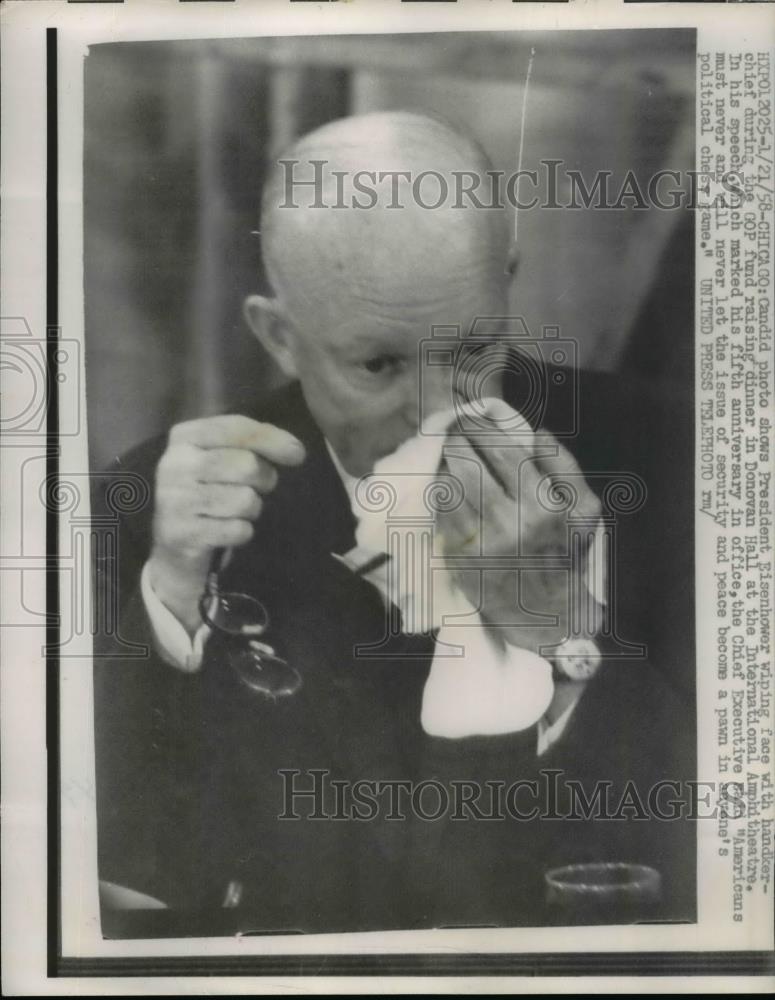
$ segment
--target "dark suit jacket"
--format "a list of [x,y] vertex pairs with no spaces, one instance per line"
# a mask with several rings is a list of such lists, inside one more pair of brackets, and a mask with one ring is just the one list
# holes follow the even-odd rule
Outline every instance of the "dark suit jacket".
[[[385,613],[380,595],[330,557],[354,545],[354,522],[345,491],[297,386],[286,389],[262,407],[238,399],[235,409],[286,428],[306,443],[309,457],[301,468],[284,471],[257,524],[254,540],[236,553],[221,586],[254,594],[269,608],[272,624],[269,639],[304,676],[302,691],[292,699],[271,703],[245,691],[212,643],[201,672],[188,676],[162,663],[154,654],[139,591],[139,575],[150,545],[153,470],[167,442],[157,439],[117,462],[111,473],[141,474],[151,485],[151,499],[142,509],[122,515],[117,548],[97,565],[98,586],[118,586],[119,631],[97,637],[95,675],[99,876],[147,892],[167,902],[173,913],[158,917],[155,933],[269,932],[543,923],[556,918],[544,906],[543,872],[554,865],[580,860],[640,860],[660,868],[664,885],[661,919],[694,919],[694,845],[691,825],[640,818],[599,820],[418,819],[403,799],[405,819],[339,820],[333,782],[377,781],[502,782],[537,779],[539,769],[561,772],[560,803],[567,779],[581,781],[588,799],[597,780],[612,783],[611,812],[629,780],[644,803],[655,781],[694,778],[692,434],[691,401],[661,400],[644,386],[623,386],[610,377],[582,373],[578,393],[578,434],[565,440],[596,489],[606,482],[594,473],[634,472],[644,480],[649,496],[640,510],[617,521],[617,638],[647,644],[648,659],[607,659],[580,701],[562,738],[537,760],[534,730],[505,737],[446,740],[426,736],[419,723],[422,692],[433,654],[432,637],[394,636],[386,657],[364,660],[353,656],[354,646],[383,636]],[[312,788],[316,779],[325,787],[324,819],[309,818],[313,797],[294,799],[298,820],[282,819],[289,787]],[[568,431],[566,410],[557,414],[547,393],[540,423],[560,433]],[[95,518],[106,510],[108,475],[94,493]],[[239,905],[223,909],[228,884],[240,885]],[[520,408],[520,386],[511,380],[505,398]],[[148,645],[147,657],[128,657],[128,642]],[[108,933],[148,933],[113,920]],[[432,812],[437,801],[431,789],[422,808]],[[548,782],[543,777],[538,796],[546,804]]]

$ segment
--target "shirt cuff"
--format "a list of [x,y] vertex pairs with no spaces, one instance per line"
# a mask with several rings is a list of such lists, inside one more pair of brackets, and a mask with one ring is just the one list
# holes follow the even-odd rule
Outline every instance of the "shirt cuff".
[[191,673],[198,671],[202,663],[205,643],[210,633],[209,627],[203,623],[196,632],[192,640],[185,628],[174,615],[161,601],[153,589],[151,582],[149,566],[146,562],[141,574],[141,594],[150,625],[156,650],[165,662],[178,669]]

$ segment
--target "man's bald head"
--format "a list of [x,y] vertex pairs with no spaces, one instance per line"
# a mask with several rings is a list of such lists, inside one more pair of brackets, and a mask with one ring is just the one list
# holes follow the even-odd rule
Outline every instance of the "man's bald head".
[[[354,302],[372,301],[388,309],[401,306],[419,295],[439,300],[468,289],[498,309],[505,289],[504,265],[507,253],[506,221],[501,211],[477,208],[469,201],[455,207],[460,175],[484,178],[491,166],[481,146],[437,118],[406,112],[388,112],[349,117],[327,124],[299,140],[272,169],[265,188],[262,209],[262,243],[267,272],[278,297],[291,316],[343,308]],[[316,178],[316,186],[298,183]]]

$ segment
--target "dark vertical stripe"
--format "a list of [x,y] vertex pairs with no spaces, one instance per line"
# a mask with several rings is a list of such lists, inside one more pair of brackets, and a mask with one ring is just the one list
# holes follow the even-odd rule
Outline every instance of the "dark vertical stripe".
[[[61,947],[59,911],[60,893],[59,725],[59,665],[58,644],[59,636],[58,549],[59,537],[56,504],[50,501],[46,506],[46,545],[49,570],[46,575],[46,604],[48,615],[46,630],[46,710],[47,780],[47,884],[48,976],[55,976]],[[48,400],[46,426],[47,440],[47,478],[50,484],[59,471],[58,440],[58,403],[57,358],[59,314],[58,265],[58,131],[57,108],[57,28],[47,28],[46,33],[47,98],[46,121],[46,314],[47,382]]]

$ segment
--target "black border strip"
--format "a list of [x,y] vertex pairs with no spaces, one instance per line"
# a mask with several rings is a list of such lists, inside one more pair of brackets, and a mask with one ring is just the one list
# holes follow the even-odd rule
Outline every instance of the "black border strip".
[[136,959],[72,959],[61,962],[60,974],[68,976],[155,976],[164,977],[229,975],[234,976],[358,976],[366,975],[419,976],[513,976],[549,977],[554,976],[609,976],[632,975],[655,976],[714,975],[771,975],[775,970],[775,960],[771,952],[721,952],[639,953],[492,954],[314,955],[254,956],[194,958],[185,957]]
[[[45,522],[48,571],[46,577],[46,604],[48,616],[46,627],[46,740],[47,762],[47,921],[48,940],[47,963],[49,976],[57,975],[57,962],[61,952],[60,899],[60,780],[59,753],[60,739],[59,645],[60,629],[59,574],[58,570],[59,536],[58,512],[54,503],[46,506]],[[46,28],[46,348],[47,370],[46,452],[47,482],[57,482],[59,473],[59,385],[58,378],[59,306],[58,155],[57,28]]]
[[[62,958],[61,949],[60,763],[59,758],[60,719],[59,666],[58,516],[55,509],[46,510],[46,537],[50,571],[46,587],[47,609],[51,617],[46,627],[46,732],[48,789],[47,800],[48,977],[229,976],[424,976],[617,976],[621,975],[666,976],[734,975],[762,976],[775,974],[775,951],[682,952],[433,954],[257,955],[192,957]],[[48,380],[47,439],[47,476],[59,476],[57,349],[59,341],[58,125],[57,28],[46,28],[47,129],[46,228],[46,308]]]

